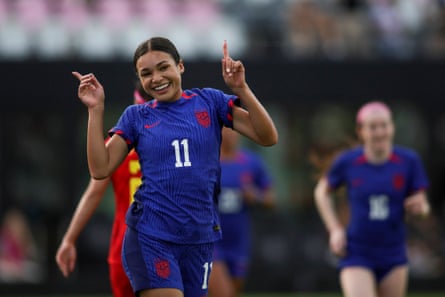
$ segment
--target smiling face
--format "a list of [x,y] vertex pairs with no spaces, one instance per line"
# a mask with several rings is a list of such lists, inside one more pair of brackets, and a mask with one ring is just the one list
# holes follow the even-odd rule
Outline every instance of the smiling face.
[[394,126],[390,110],[384,105],[375,104],[366,106],[359,112],[358,133],[364,144],[366,150],[376,156],[388,155],[391,152],[394,135]]
[[184,66],[182,61],[176,62],[170,54],[162,51],[152,50],[154,51],[149,51],[139,57],[136,62],[136,72],[145,91],[154,98],[162,102],[171,102],[180,98],[182,94],[181,76],[184,71]]

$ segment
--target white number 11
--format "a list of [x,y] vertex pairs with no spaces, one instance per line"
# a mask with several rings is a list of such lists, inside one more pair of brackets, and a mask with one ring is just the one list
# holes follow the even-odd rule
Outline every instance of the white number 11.
[[212,267],[213,262],[205,262],[203,266],[204,270],[204,276],[203,280],[202,289],[204,289],[204,290],[208,288],[208,281],[209,277]]
[[[174,148],[175,152],[175,159],[176,157],[175,167],[189,167],[192,165],[190,161],[189,153],[188,138],[184,139],[183,138],[180,142],[178,139],[173,140],[171,144]],[[182,145],[184,152],[184,162],[182,162],[181,156],[180,145]]]

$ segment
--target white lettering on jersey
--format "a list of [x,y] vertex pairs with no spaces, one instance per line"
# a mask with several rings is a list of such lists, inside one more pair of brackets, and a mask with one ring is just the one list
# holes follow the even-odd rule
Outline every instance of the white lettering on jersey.
[[235,213],[239,212],[241,210],[243,201],[242,202],[242,197],[241,193],[238,189],[230,188],[223,188],[219,197],[219,211],[226,214]]
[[389,216],[390,209],[388,204],[389,200],[388,196],[384,195],[373,195],[369,197],[369,219],[372,220],[386,220]]
[[[174,148],[175,152],[175,159],[176,157],[175,167],[189,167],[193,164],[190,161],[188,139],[186,138],[180,141],[177,139],[173,140],[171,144]],[[184,161],[182,161],[181,154],[181,149],[180,145],[182,145],[184,156]]]

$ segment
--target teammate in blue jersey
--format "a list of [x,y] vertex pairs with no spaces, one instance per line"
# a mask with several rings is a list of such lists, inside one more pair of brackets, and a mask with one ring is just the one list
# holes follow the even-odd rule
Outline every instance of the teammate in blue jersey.
[[239,296],[242,291],[249,264],[251,237],[249,209],[254,206],[263,206],[269,208],[273,207],[275,202],[275,196],[272,186],[272,182],[260,157],[252,152],[239,148],[239,133],[227,128],[223,128],[221,151],[221,192],[219,198],[219,210],[223,235],[223,239],[215,243],[215,247],[212,270],[209,283],[209,291],[212,297],[232,297]]
[[[345,152],[337,157],[327,174],[321,178],[315,190],[316,205],[329,233],[330,248],[339,258],[340,280],[343,292],[346,297],[401,297],[406,295],[408,271],[405,237],[405,216],[421,217],[429,214],[430,208],[425,191],[428,185],[428,181],[420,160],[416,153],[409,149],[393,145],[394,128],[391,112],[387,105],[381,102],[371,102],[362,106],[357,115],[357,130],[363,145]],[[346,232],[340,222],[331,202],[331,191],[345,185],[350,209],[350,218]]]
[[139,155],[142,174],[142,183],[135,194],[134,200],[127,213],[127,228],[122,251],[123,263],[136,295],[144,297],[185,297],[206,296],[211,267],[214,242],[221,238],[221,229],[216,205],[220,182],[220,161],[221,127],[226,126],[239,132],[260,145],[269,146],[277,143],[278,135],[270,116],[251,90],[245,79],[245,70],[241,61],[235,61],[229,55],[226,41],[223,46],[222,71],[223,79],[234,95],[228,95],[219,90],[209,88],[182,90],[181,78],[185,67],[175,46],[167,38],[155,37],[143,42],[136,50],[134,57],[134,66],[144,90],[155,99],[145,104],[130,106],[124,111],[115,127],[110,131],[111,139],[104,146],[103,137],[104,91],[102,86],[93,74],[82,75],[76,71],[72,74],[80,80],[78,96],[88,109],[89,115],[87,134],[87,152],[89,169],[93,178],[100,179],[108,177],[122,161],[133,147]]

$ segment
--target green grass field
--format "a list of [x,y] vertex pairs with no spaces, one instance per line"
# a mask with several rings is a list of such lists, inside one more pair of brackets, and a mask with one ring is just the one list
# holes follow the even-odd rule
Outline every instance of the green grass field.
[[[275,293],[265,294],[246,294],[242,296],[245,297],[341,297],[343,296],[339,293],[302,293],[294,292],[296,293],[277,294],[279,293],[273,294]],[[443,293],[422,293],[418,292],[420,293],[412,293],[407,295],[407,297],[443,297],[445,296],[445,292]]]
[[[339,293],[302,293],[294,292],[296,293],[276,294],[246,294],[242,296],[244,297],[341,297],[343,296]],[[412,293],[407,295],[407,297],[444,297],[445,293],[422,293],[418,292],[420,293]]]
[[[275,293],[263,294],[246,294],[242,296],[245,297],[341,297],[343,296],[339,293],[302,293],[294,292],[296,293],[277,294],[279,293],[273,294]],[[444,297],[445,293],[413,293],[406,296],[409,297]]]
[[[303,293],[296,292],[292,293],[257,293],[245,294],[241,297],[342,297],[341,293],[309,293],[301,292]],[[409,297],[445,297],[445,292],[425,293],[419,292],[411,293],[406,296]],[[86,294],[80,295],[71,295],[57,295],[57,297],[113,297],[110,295],[90,295]],[[44,295],[28,295],[19,297],[52,297],[47,295],[43,296]],[[0,295],[3,297],[17,297],[17,295],[12,296],[8,296]],[[56,295],[52,296],[56,297]]]

